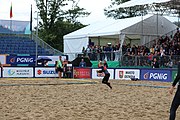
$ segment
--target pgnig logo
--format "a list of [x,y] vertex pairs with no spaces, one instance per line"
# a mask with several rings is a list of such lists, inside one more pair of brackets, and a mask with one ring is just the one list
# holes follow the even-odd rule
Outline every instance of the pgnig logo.
[[16,59],[16,57],[14,57],[10,59],[10,63],[15,63]]
[[157,79],[166,80],[168,79],[168,74],[166,73],[150,73],[148,72],[144,74],[143,77],[145,79],[152,79],[159,80]]
[[9,69],[8,71],[8,75],[11,76],[15,74],[15,70]]
[[149,72],[148,72],[144,74],[143,77],[144,79],[148,79],[149,77]]

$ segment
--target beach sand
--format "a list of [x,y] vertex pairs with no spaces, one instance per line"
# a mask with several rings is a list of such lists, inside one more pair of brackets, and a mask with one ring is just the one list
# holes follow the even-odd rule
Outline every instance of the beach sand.
[[[10,79],[12,78],[5,79],[1,78],[0,83],[0,120],[168,120],[169,114],[169,110],[174,94],[170,95],[168,92],[169,87],[171,83],[160,82],[144,81],[136,81],[114,80],[110,80],[114,89],[110,90],[106,85],[102,84],[100,80],[63,80],[51,78],[41,79]],[[179,120],[180,118],[180,107],[177,111],[176,119]],[[91,82],[96,82],[96,84],[86,84]],[[80,83],[85,83],[85,84],[78,84]]]

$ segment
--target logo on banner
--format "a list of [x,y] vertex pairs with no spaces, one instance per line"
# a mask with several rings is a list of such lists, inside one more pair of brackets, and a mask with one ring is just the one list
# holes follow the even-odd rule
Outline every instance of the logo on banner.
[[148,72],[144,74],[143,77],[144,79],[148,79],[149,77],[149,72]]
[[119,78],[123,78],[124,74],[124,71],[119,71]]
[[37,69],[37,73],[38,75],[45,74],[56,74],[55,70],[43,70],[43,71],[39,69],[38,71]]
[[42,72],[41,70],[37,70],[37,74],[39,75],[43,73]]
[[15,74],[15,70],[9,69],[8,71],[8,75],[11,76]]
[[34,58],[35,60],[35,56],[7,56],[7,63],[10,64],[34,64],[35,63]]
[[10,59],[11,64],[12,63],[15,63],[16,58],[14,57]]
[[154,80],[162,79],[166,80],[168,78],[168,74],[166,73],[150,73],[148,72],[143,75],[144,79],[149,79],[147,78],[152,79],[156,79]]

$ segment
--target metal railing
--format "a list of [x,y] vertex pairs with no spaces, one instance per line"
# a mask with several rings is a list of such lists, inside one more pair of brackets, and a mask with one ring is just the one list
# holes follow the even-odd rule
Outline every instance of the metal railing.
[[35,36],[37,35],[32,34],[32,41],[33,39],[36,43],[38,45],[42,47],[51,54],[54,55],[63,55],[64,53],[54,48],[38,37]]
[[175,55],[169,56],[171,55],[161,56],[163,57],[159,56],[154,56],[151,58],[150,58],[147,56],[138,56],[124,55],[123,57],[122,55],[121,64],[123,66],[145,66],[149,67],[147,66],[151,67],[152,66],[153,58],[154,57],[156,57],[160,66],[160,67],[164,67],[169,68],[176,67],[177,64],[180,59],[180,55]]
[[154,57],[156,57],[159,63],[160,67],[170,68],[175,67],[177,66],[178,62],[180,59],[180,55],[167,55],[160,57],[162,56],[154,56],[150,57],[147,55],[148,56],[128,55],[122,55],[121,56],[120,51],[116,51],[112,52],[108,52],[96,53],[91,52],[87,53],[64,53],[70,55],[74,54],[74,58],[79,57],[90,57],[88,58],[92,61],[104,60],[109,61],[119,61],[120,66],[124,66],[137,67],[152,67],[152,62]]
[[81,56],[86,57],[87,57],[92,61],[104,60],[109,61],[120,61],[121,56],[120,51],[116,51],[112,52],[103,52],[99,53],[95,52],[87,52],[81,53],[83,52],[77,53],[63,53],[70,56],[73,55],[74,58],[79,57],[83,57]]

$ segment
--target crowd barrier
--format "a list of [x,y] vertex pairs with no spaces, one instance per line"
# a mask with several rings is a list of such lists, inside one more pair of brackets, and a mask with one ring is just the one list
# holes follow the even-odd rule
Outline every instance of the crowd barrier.
[[[172,82],[175,78],[177,74],[177,69],[159,69],[149,68],[133,69],[126,68],[128,69],[122,68],[109,68],[108,70],[110,73],[110,79],[121,80],[135,80],[133,79],[140,80],[158,81],[167,82]],[[3,78],[49,78],[58,77],[58,73],[56,72],[55,67],[18,67],[6,66],[8,67],[3,67],[3,71],[1,67],[0,77]],[[100,69],[86,68],[82,68],[74,67],[71,74],[71,78],[78,79],[101,79],[104,77],[102,76],[98,76],[96,71]]]

